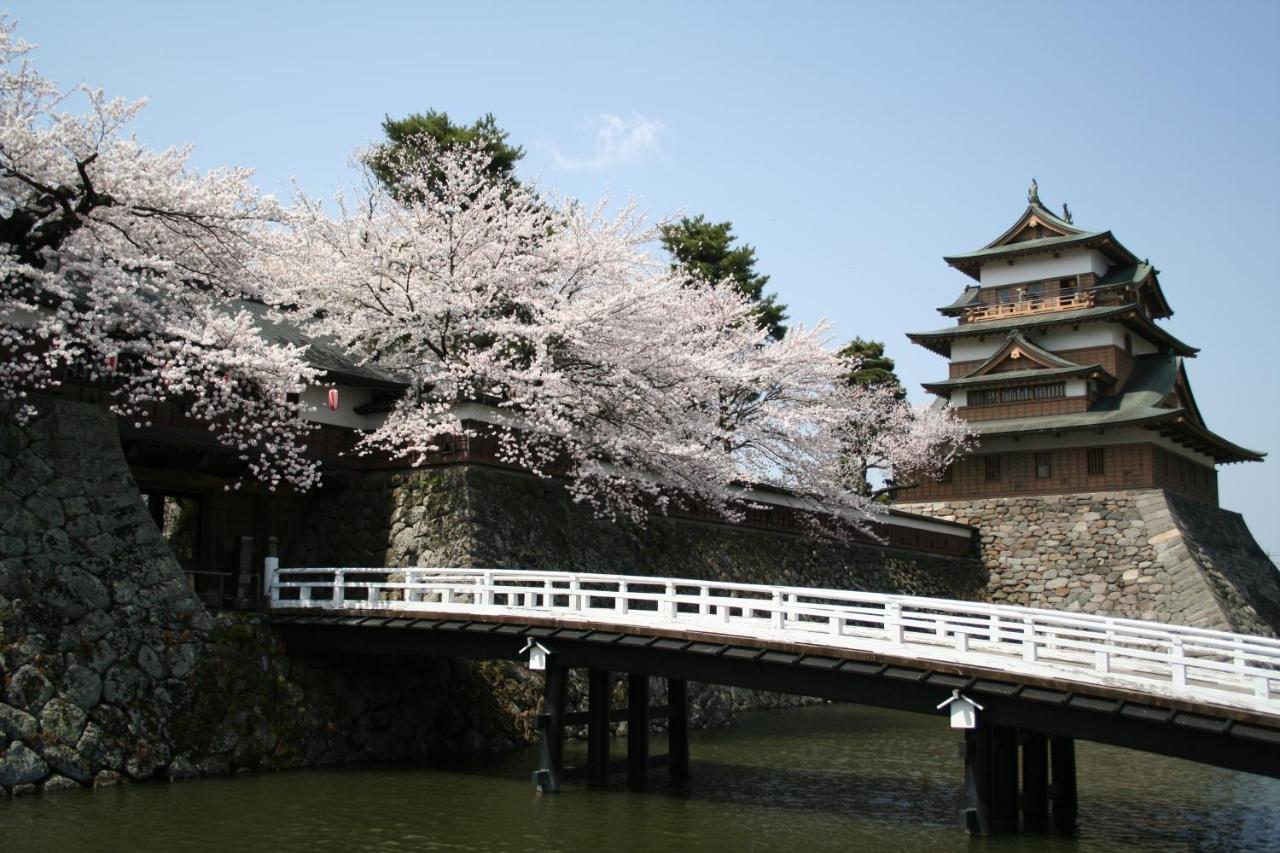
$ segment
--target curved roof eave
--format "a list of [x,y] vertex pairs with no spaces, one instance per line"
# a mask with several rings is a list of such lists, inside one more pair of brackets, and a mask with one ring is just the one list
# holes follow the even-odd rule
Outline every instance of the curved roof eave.
[[908,340],[941,355],[950,356],[950,341],[961,338],[985,336],[1013,330],[1043,328],[1066,325],[1074,325],[1114,318],[1128,324],[1138,332],[1162,343],[1180,355],[1194,356],[1199,350],[1178,339],[1138,313],[1135,305],[1099,307],[1026,316],[974,323],[964,323],[932,331],[907,333]]

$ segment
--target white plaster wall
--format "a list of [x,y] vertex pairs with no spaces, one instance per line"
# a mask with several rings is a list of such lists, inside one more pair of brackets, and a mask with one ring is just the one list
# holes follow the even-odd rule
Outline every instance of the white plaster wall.
[[1084,249],[1072,249],[1060,253],[1059,258],[1049,254],[1038,254],[1013,259],[1012,266],[1007,259],[996,259],[983,264],[980,270],[980,282],[983,287],[999,286],[1092,272],[1103,276],[1110,266],[1106,258],[1099,251]]
[[327,395],[331,385],[309,387],[302,393],[303,417],[311,422],[358,429],[374,429],[383,416],[378,415],[375,419],[355,413],[355,408],[369,402],[372,396],[371,391],[344,386],[337,386],[339,391],[339,405],[337,411],[331,411],[328,406]]
[[[1023,333],[1029,342],[1051,351],[1059,351],[1101,346],[1113,346],[1124,348],[1126,329],[1117,323],[1098,322],[1083,325],[1078,328],[1067,326],[1054,327],[1044,331],[1036,329],[1028,330]],[[1007,333],[994,331],[983,339],[975,338],[958,339],[952,342],[952,361],[961,362],[986,359],[1002,346],[1007,338]],[[1130,333],[1134,355],[1157,353],[1157,347],[1136,334]]]
[[1070,378],[1066,380],[1065,396],[1072,397],[1084,396],[1087,394],[1088,386],[1087,380],[1080,378]]

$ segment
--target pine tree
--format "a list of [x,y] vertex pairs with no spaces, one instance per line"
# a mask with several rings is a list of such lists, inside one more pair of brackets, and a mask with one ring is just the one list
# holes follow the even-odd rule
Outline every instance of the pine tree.
[[772,338],[781,339],[785,334],[786,306],[776,303],[774,294],[764,294],[763,289],[770,277],[755,272],[756,257],[754,248],[748,245],[733,246],[732,222],[710,223],[700,214],[693,218],[685,217],[678,223],[663,226],[661,236],[662,245],[674,257],[675,265],[699,280],[715,284],[728,281],[755,305],[754,312],[759,328],[767,330]]
[[885,355],[885,344],[881,342],[856,337],[838,352],[840,357],[858,360],[858,367],[846,374],[846,382],[852,386],[889,386],[896,389],[896,395],[900,399],[905,397],[905,392],[895,371],[895,363],[893,359]]
[[[506,140],[509,134],[498,127],[493,114],[486,114],[471,125],[454,124],[447,113],[429,110],[425,113],[414,113],[402,119],[383,118],[382,127],[386,141],[374,147],[367,159],[372,173],[394,196],[407,192],[400,184],[399,177],[418,163],[433,147],[436,153],[479,142],[490,159],[487,172],[496,181],[512,181],[515,165],[525,154],[522,147],[509,145]],[[431,186],[438,184],[442,177],[433,167]]]

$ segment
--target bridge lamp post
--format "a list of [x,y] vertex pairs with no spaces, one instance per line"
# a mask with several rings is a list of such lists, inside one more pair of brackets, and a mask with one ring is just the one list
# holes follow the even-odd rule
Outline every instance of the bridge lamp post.
[[975,701],[961,694],[958,689],[952,690],[952,696],[935,707],[939,709],[950,706],[950,726],[955,729],[974,729],[977,724],[977,711],[985,709]]

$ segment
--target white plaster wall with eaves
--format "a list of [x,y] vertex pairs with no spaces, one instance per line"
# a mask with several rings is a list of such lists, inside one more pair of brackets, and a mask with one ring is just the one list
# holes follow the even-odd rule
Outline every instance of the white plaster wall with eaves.
[[[1077,397],[1086,395],[1088,390],[1087,380],[1075,378],[1065,380],[1065,397]],[[948,407],[957,408],[968,405],[966,389],[956,389],[951,392],[948,402]]]
[[980,270],[980,282],[983,287],[991,287],[1092,273],[1102,276],[1109,268],[1109,263],[1100,252],[1084,249],[1071,249],[1056,254],[1051,253],[1030,255],[1012,259],[1012,264],[1007,259],[996,259],[983,264]]
[[[1028,341],[1053,352],[1094,347],[1108,346],[1125,347],[1125,334],[1129,334],[1134,355],[1154,354],[1159,348],[1117,323],[1089,323],[1078,327],[1070,326],[1053,327],[1045,330],[1033,329],[1022,332]],[[993,332],[982,338],[977,337],[957,339],[952,342],[951,361],[958,362],[985,360],[1004,345],[1008,332]]]

